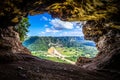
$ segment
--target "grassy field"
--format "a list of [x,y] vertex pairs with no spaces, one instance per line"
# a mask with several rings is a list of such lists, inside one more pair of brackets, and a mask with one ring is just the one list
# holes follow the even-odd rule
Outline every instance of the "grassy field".
[[50,56],[47,52],[43,51],[32,51],[32,55],[36,56],[42,59],[51,60],[52,61],[64,63],[69,63],[65,61],[60,59],[60,58],[54,56]]
[[[97,50],[93,47],[94,48],[89,47],[85,48],[86,49],[71,47],[70,48],[64,47],[55,47],[55,48],[58,52],[64,56],[65,56],[65,58],[71,61],[76,62],[77,58],[81,56],[88,57],[93,57],[97,54]],[[67,61],[63,60],[58,57],[54,56],[50,54],[49,55],[47,51],[32,51],[32,53],[33,55],[43,59],[51,60],[56,62],[67,63],[69,63]],[[87,50],[88,49],[90,50]]]
[[[76,37],[71,36],[53,37],[47,37],[45,36],[41,37],[37,36],[33,36],[31,37],[30,37],[23,42],[23,45],[26,47],[31,51],[33,55],[43,59],[46,59],[58,62],[61,62],[65,63],[69,62],[73,63],[71,62],[76,62],[76,61],[80,56],[92,58],[93,56],[94,58],[97,53],[97,50],[95,46],[95,43],[90,41],[84,40],[84,38],[82,35],[81,37],[75,36]],[[48,54],[50,50],[50,52],[51,54],[51,49],[49,48],[53,47],[58,54],[57,54],[53,56],[54,52],[52,55],[50,54]]]

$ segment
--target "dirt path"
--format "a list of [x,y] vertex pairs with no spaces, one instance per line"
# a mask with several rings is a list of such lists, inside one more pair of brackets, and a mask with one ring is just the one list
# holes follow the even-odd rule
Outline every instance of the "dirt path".
[[75,65],[75,62],[74,62],[70,60],[65,58],[60,58],[65,61],[66,61],[71,64]]
[[75,65],[75,62],[74,62],[70,60],[65,58],[65,56],[60,53],[54,48],[53,55],[60,58],[60,59],[69,63]]

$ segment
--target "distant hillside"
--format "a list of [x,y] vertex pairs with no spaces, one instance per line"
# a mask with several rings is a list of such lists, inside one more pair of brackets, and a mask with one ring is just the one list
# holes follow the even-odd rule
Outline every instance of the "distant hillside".
[[78,58],[78,57],[82,56],[87,57],[93,57],[97,54],[97,50],[95,46],[94,42],[86,40],[85,41],[83,36],[81,37],[44,37],[32,36],[34,37],[30,37],[23,42],[23,45],[27,47],[30,51],[31,49],[32,54],[35,56],[37,56],[43,59],[46,59],[58,62],[67,63],[71,63],[73,64]]
[[47,51],[49,47],[50,48],[51,46],[58,47],[69,47],[67,48],[72,47],[79,47],[86,46],[90,46],[94,47],[95,46],[94,42],[90,41],[84,40],[84,37],[83,36],[79,37],[43,37],[33,36],[31,37],[30,37],[26,40],[23,42],[23,45],[27,47],[29,50],[33,51],[37,51],[42,50],[43,51]]

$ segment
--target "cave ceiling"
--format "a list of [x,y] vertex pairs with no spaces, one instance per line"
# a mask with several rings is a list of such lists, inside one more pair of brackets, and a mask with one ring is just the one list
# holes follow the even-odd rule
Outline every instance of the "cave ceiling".
[[26,17],[28,14],[33,15],[37,14],[41,14],[45,12],[51,13],[52,17],[57,17],[63,20],[70,21],[89,21],[91,20],[98,21],[98,22],[102,20],[105,24],[105,25],[117,28],[118,29],[120,29],[119,24],[120,19],[119,15],[120,9],[119,11],[120,7],[119,5],[120,1],[118,0],[3,0],[5,1],[0,1],[0,15],[1,27],[15,25],[20,21],[22,17]]

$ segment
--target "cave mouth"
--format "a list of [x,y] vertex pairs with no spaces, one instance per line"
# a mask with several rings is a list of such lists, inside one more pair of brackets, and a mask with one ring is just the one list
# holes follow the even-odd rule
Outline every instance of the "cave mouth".
[[76,21],[72,22],[63,21],[58,18],[52,18],[50,14],[46,13],[42,13],[44,14],[40,14],[31,16],[29,15],[28,17],[30,25],[28,34],[27,38],[23,41],[23,45],[29,49],[31,51],[32,55],[36,56],[40,58],[49,60],[57,62],[73,64],[75,64],[75,63],[79,57],[84,57],[91,58],[95,57],[98,52],[95,42],[89,40],[85,40],[84,37],[84,35],[82,31],[82,26],[87,22],[80,22]]

